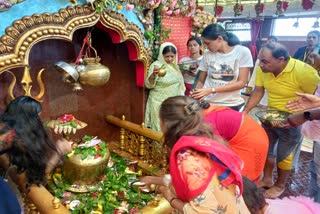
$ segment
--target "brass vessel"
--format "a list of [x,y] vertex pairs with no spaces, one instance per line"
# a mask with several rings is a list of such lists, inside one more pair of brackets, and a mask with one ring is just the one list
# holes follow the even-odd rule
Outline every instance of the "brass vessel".
[[83,58],[84,68],[83,70],[79,70],[79,82],[84,85],[88,85],[98,87],[96,86],[101,86],[107,83],[110,77],[110,72],[109,68],[105,66],[100,63],[101,58],[97,56],[97,57],[92,58],[86,57],[88,58]]
[[95,57],[88,56],[87,53],[85,55],[81,55],[83,49],[81,50],[79,55],[75,63],[68,63],[61,61],[56,63],[55,66],[58,71],[62,73],[64,81],[72,85],[74,90],[82,90],[82,85],[87,85],[96,87],[101,86],[107,83],[110,77],[110,72],[109,68],[104,65],[100,63],[101,58],[97,55],[97,51],[92,47],[89,33],[86,38],[88,39],[87,41],[88,49],[86,50],[92,49],[94,53]]
[[100,157],[96,158],[92,157],[88,157],[82,161],[81,154],[76,155],[72,155],[64,162],[63,169],[63,173],[64,179],[68,181],[72,184],[79,187],[80,192],[87,188],[81,188],[81,186],[91,186],[99,182],[102,176],[105,175],[105,171],[107,166],[110,155],[109,149],[104,157]]
[[161,77],[165,76],[166,74],[166,70],[162,68],[160,70],[159,68],[158,76]]

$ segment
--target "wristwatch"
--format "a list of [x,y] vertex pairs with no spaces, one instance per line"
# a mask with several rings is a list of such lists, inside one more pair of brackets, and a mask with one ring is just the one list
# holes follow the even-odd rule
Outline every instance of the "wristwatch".
[[212,93],[215,93],[216,92],[215,88],[213,88],[211,89]]
[[311,121],[313,120],[313,118],[310,112],[308,111],[307,111],[303,113],[305,119]]

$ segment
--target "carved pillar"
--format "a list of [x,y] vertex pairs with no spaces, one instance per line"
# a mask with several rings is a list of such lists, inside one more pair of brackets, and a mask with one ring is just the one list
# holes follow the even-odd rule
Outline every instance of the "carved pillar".
[[[121,128],[120,131],[120,149],[122,152],[125,148],[125,145],[124,147],[125,143],[125,136],[126,130],[123,128]],[[122,118],[123,122],[125,120],[125,116],[123,115],[122,114]]]

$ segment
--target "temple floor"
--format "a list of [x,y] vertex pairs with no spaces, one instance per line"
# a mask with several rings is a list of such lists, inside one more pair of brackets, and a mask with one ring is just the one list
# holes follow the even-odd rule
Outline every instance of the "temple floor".
[[299,164],[295,172],[293,171],[291,174],[290,179],[287,185],[286,184],[286,189],[284,193],[282,194],[280,198],[291,196],[295,196],[302,195],[308,196],[309,185],[310,181],[309,164],[312,158],[312,153],[308,152],[302,150],[300,156],[299,160]]
[[308,195],[308,190],[310,181],[309,164],[312,158],[312,153],[302,151],[300,155],[298,168],[296,172],[292,172],[290,181],[287,185],[287,188],[282,197],[293,195]]

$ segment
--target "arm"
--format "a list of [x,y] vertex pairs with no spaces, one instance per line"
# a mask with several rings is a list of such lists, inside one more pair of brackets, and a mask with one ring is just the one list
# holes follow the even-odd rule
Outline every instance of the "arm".
[[[237,81],[224,86],[218,87],[213,89],[211,88],[199,88],[197,84],[197,89],[192,93],[192,97],[198,99],[202,99],[212,93],[216,93],[227,92],[238,90],[243,88],[246,84],[248,80],[248,76],[250,71],[250,68],[240,68],[240,73],[238,78]],[[200,75],[200,79],[201,77],[201,76],[202,72]],[[200,83],[203,85],[203,82]]]
[[159,190],[162,194],[165,199],[170,203],[171,207],[175,208],[175,209],[179,210],[179,213],[183,213],[183,208],[185,204],[183,201],[178,198],[177,197],[169,187],[161,186],[159,189]]
[[4,155],[0,155],[0,167],[5,170],[7,170],[10,164],[9,157],[8,158],[7,154],[2,154]]
[[71,143],[67,140],[63,138],[64,139],[59,139],[56,143],[56,147],[58,151],[53,154],[47,164],[46,170],[45,173],[48,174],[52,171],[52,170],[59,162],[64,155],[70,153],[72,150]]
[[199,78],[197,84],[196,89],[199,89],[203,87],[205,81],[207,76],[207,72],[203,71],[200,70],[199,73]]
[[165,185],[164,181],[163,183],[164,177],[154,176],[145,176],[141,178],[140,177],[140,181],[146,183],[144,184],[148,186],[152,184],[159,185]]
[[297,92],[296,94],[300,97],[296,99],[288,102],[288,103],[286,106],[289,110],[294,111],[300,111],[313,108],[320,107],[320,97],[310,94],[300,93]]
[[[288,123],[293,127],[297,127],[308,121],[308,119],[305,115],[305,112],[300,112],[302,113],[293,114],[288,117]],[[315,110],[310,110],[308,114],[310,114],[310,118],[312,118],[314,120],[320,120],[320,109],[313,109]]]
[[156,83],[157,77],[158,79],[158,75],[160,68],[160,66],[156,65],[156,62],[152,64],[151,65],[148,72],[147,78],[145,80],[145,86],[150,89],[154,88]]
[[246,114],[259,103],[262,98],[264,94],[264,87],[260,86],[256,86],[252,93],[251,94],[250,98],[248,102],[245,107],[244,112],[243,110],[244,114]]

